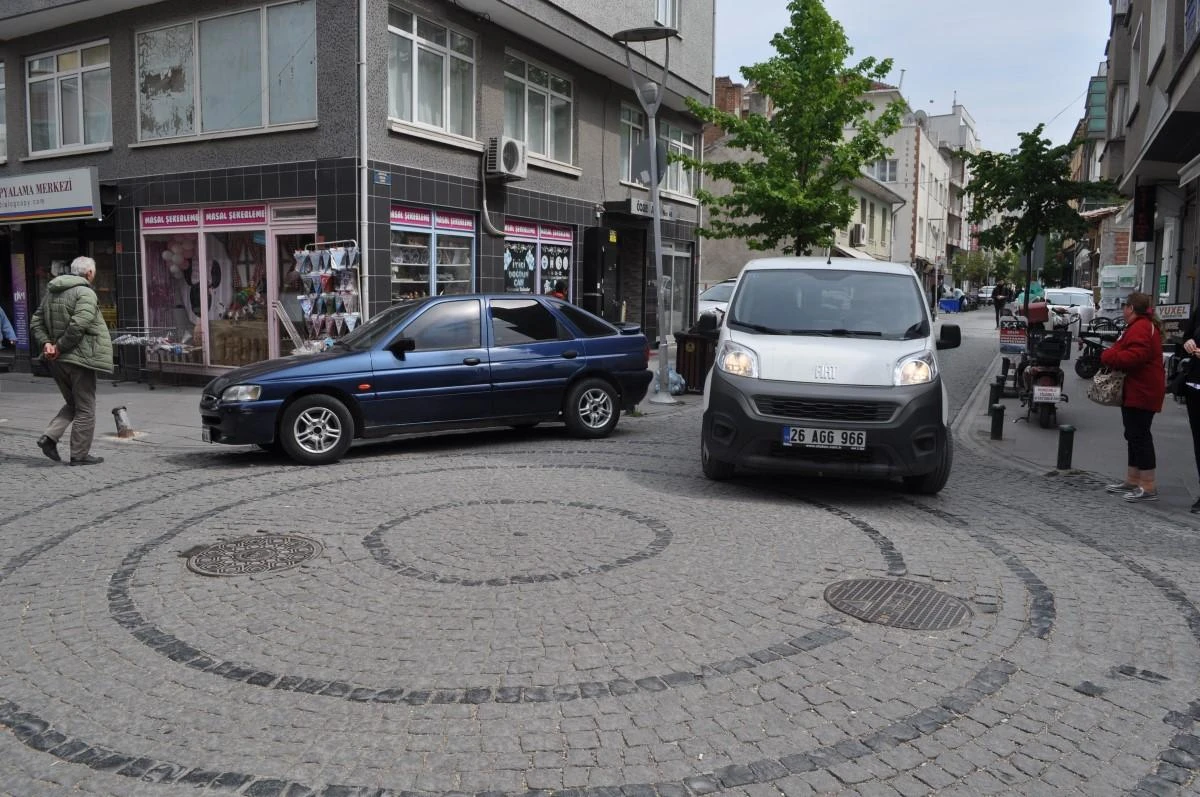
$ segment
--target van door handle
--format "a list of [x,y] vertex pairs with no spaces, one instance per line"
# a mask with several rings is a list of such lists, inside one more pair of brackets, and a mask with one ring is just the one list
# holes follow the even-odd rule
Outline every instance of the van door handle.
[[463,365],[473,366],[478,365],[482,362],[479,358],[475,357],[468,357],[463,359]]
[[567,350],[562,353],[561,357],[568,359],[573,359],[578,356],[578,352],[574,350]]

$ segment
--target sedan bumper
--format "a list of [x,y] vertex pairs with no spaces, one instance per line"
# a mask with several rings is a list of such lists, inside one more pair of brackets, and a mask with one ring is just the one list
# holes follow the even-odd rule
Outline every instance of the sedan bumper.
[[201,398],[200,409],[203,439],[209,442],[235,445],[268,444],[274,442],[276,419],[282,401],[227,402],[222,404],[215,396],[205,395]]

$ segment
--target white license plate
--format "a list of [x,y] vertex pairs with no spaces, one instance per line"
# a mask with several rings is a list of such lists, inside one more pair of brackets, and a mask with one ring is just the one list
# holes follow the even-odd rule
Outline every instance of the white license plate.
[[1044,402],[1055,403],[1061,399],[1061,389],[1056,386],[1034,386],[1032,399],[1036,403]]
[[202,430],[202,442],[211,442],[211,433],[209,427],[203,425]]
[[866,435],[865,431],[854,431],[826,429],[803,427],[782,427],[782,445],[787,446],[801,446],[817,448],[861,450],[865,449]]

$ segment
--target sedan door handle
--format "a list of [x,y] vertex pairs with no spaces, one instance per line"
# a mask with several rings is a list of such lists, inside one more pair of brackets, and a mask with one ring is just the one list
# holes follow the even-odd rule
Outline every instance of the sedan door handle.
[[569,350],[562,352],[562,357],[568,359],[573,359],[578,356],[578,352],[574,350]]
[[468,357],[463,359],[463,364],[465,365],[472,366],[479,365],[481,362],[480,358],[474,357]]

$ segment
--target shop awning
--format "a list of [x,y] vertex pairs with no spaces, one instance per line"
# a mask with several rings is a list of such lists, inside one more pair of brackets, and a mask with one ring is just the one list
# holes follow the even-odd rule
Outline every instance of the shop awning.
[[832,248],[835,253],[841,256],[873,261],[877,259],[867,253],[853,247],[843,246],[835,244]]

